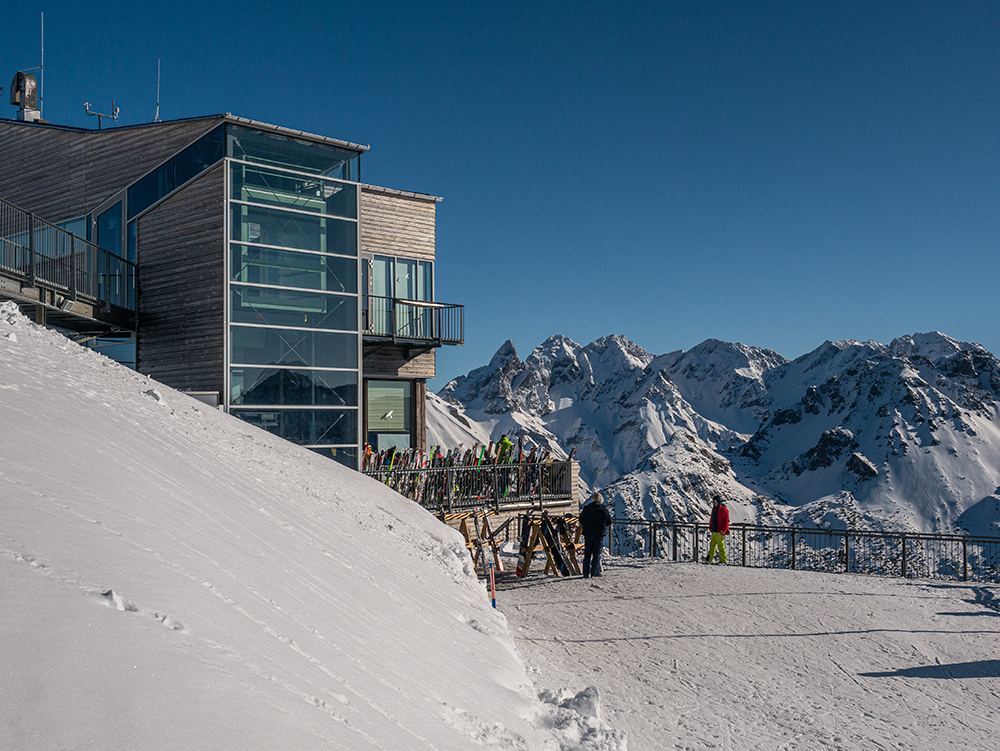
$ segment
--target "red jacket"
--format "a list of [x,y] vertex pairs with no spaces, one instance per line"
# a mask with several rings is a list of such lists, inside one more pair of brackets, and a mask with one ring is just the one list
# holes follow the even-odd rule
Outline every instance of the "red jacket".
[[727,507],[723,503],[713,507],[710,524],[710,531],[714,533],[719,533],[725,535],[729,535],[729,513]]

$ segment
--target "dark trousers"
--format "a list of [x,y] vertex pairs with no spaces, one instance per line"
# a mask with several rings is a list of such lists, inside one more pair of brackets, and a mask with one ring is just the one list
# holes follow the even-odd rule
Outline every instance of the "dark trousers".
[[601,554],[604,536],[597,537],[585,537],[584,548],[583,567],[582,572],[584,577],[601,575]]

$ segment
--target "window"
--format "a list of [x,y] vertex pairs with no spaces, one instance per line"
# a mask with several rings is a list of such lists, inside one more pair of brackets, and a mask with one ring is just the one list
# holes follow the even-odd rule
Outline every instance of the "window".
[[128,188],[128,214],[130,220],[167,195],[216,163],[223,157],[224,145],[224,126],[219,126]]
[[407,381],[386,381],[368,380],[367,385],[368,442],[377,452],[390,448],[409,448],[412,444],[411,432],[412,418],[412,384]]
[[360,181],[360,153],[330,144],[319,143],[292,137],[279,133],[262,131],[229,124],[227,131],[227,157],[301,171],[354,182]]

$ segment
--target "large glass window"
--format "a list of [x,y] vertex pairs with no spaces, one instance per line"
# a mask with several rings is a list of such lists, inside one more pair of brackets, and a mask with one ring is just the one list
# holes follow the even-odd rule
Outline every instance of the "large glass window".
[[357,185],[301,175],[234,162],[231,167],[231,197],[236,200],[350,218],[357,218]]
[[289,248],[357,256],[357,224],[353,221],[233,203],[232,207],[231,226],[231,240],[249,242]]
[[268,328],[233,325],[230,333],[231,360],[232,364],[257,365],[281,365],[326,368],[358,369],[358,334],[348,333]]
[[231,322],[236,323],[248,323],[277,326],[288,326],[347,331],[357,331],[357,298],[353,296],[249,286],[232,285],[231,290]]
[[243,367],[231,369],[231,405],[301,406],[358,406],[357,372],[351,371],[334,371]]
[[237,159],[313,173],[354,182],[360,181],[360,153],[329,144],[318,143],[288,136],[280,133],[262,131],[229,124],[227,131],[227,156]]
[[232,244],[231,249],[231,280],[239,282],[356,294],[358,282],[357,261],[352,258],[322,255],[237,244]]
[[233,414],[267,431],[298,444],[315,445],[356,444],[357,436],[358,414],[356,409],[336,409],[314,410],[284,409],[263,410],[245,409],[232,409]]

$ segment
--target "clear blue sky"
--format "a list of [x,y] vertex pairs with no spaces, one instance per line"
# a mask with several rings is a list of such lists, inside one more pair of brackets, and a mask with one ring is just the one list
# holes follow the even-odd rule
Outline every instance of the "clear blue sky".
[[582,344],[618,332],[658,355],[715,338],[772,348],[792,359],[831,339],[890,340],[898,335],[935,330],[1000,351],[997,307],[1000,273],[1000,2],[748,2],[550,3],[512,1],[501,3],[163,3],[21,3],[5,9],[0,62],[1,116],[15,116],[6,91],[14,72],[39,65],[40,11],[45,13],[44,115],[51,122],[96,128],[82,103],[107,113],[114,97],[124,125],[154,118],[157,60],[162,64],[161,119],[223,112],[370,145],[361,170],[365,182],[439,195],[437,299],[466,305],[466,346],[439,350],[436,387],[486,362],[507,337],[523,356],[552,333],[564,334]]

